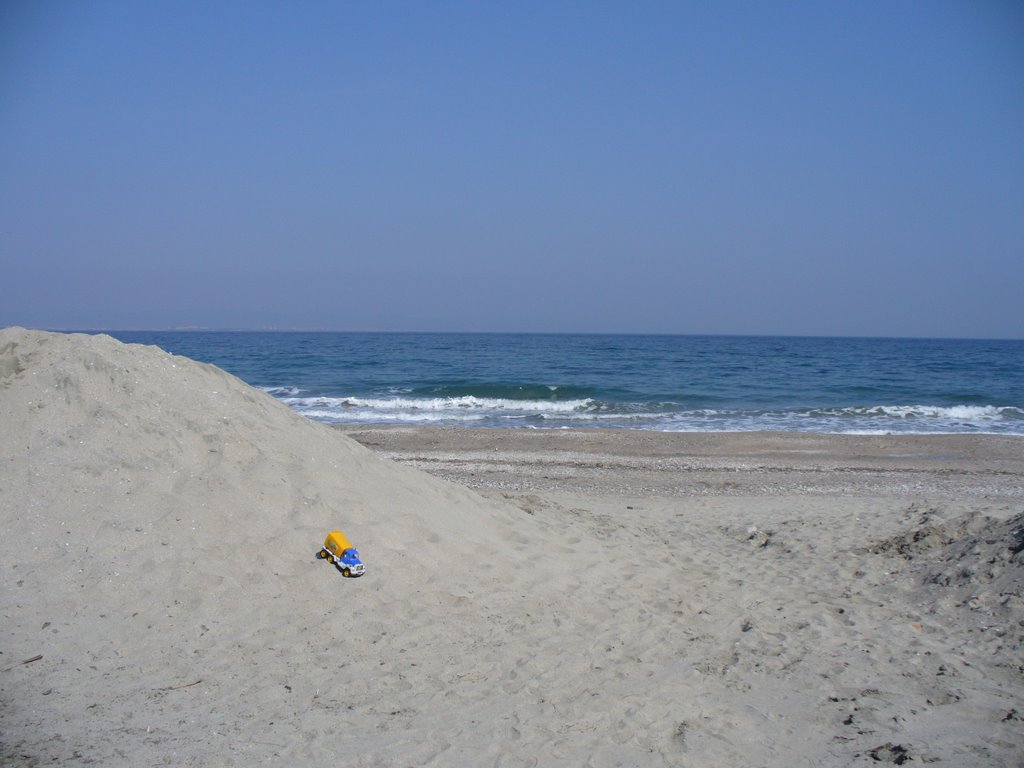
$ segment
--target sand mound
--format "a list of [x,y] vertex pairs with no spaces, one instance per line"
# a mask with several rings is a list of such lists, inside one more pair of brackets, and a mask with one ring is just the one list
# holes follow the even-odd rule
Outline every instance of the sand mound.
[[[126,707],[138,707],[140,695],[211,675],[210,654],[222,670],[277,639],[294,644],[311,629],[334,638],[370,642],[366,618],[393,613],[416,598],[427,605],[423,620],[451,614],[443,604],[459,600],[484,611],[476,591],[516,571],[526,539],[517,519],[522,513],[376,456],[338,432],[309,421],[224,371],[149,347],[123,344],[107,336],[53,334],[13,328],[0,331],[0,523],[4,531],[0,554],[3,571],[1,668],[41,654],[36,665],[53,697],[37,700],[81,717],[81,729],[96,718],[94,692],[105,688]],[[349,581],[314,556],[327,530],[341,527],[361,550],[369,575]],[[6,681],[0,702],[0,716],[32,726],[20,704],[25,692]]]
[[999,594],[1021,594],[1024,589],[1024,514],[1019,514],[1007,520],[970,517],[961,521],[955,526],[951,537],[933,558],[934,564],[928,570],[926,582],[944,586],[961,586],[975,590],[980,586],[985,586]]
[[42,560],[68,556],[94,562],[86,552],[92,538],[115,543],[128,563],[140,558],[157,564],[173,548],[187,547],[192,558],[229,559],[233,573],[250,579],[314,550],[326,529],[341,527],[380,564],[396,564],[402,557],[421,567],[483,547],[507,550],[505,533],[480,507],[495,507],[469,492],[384,461],[339,433],[311,422],[220,369],[166,353],[154,347],[122,344],[106,336],[63,335],[8,329],[0,333],[0,413],[6,432],[0,451],[6,475],[17,480],[6,484],[5,524],[29,525],[24,540]]
[[874,553],[895,556],[914,564],[923,584],[946,588],[946,594],[955,589],[975,600],[980,589],[997,596],[1020,595],[1024,588],[1024,512],[1003,520],[974,512],[952,520],[935,520],[927,512],[910,529],[885,539],[869,550]]

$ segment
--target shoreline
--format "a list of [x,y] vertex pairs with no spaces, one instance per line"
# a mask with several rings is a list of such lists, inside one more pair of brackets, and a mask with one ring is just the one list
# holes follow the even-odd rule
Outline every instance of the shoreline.
[[848,435],[776,432],[704,433],[601,429],[561,430],[503,429],[394,425],[335,426],[334,428],[387,458],[477,490],[542,491],[678,496],[711,495],[924,495],[1024,499],[1024,436],[980,435]]

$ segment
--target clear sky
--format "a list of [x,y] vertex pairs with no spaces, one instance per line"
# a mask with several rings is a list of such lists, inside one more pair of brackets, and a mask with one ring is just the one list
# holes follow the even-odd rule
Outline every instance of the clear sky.
[[0,324],[55,328],[316,328],[346,330],[501,331],[1024,337],[1024,3],[991,1],[649,2],[138,2],[5,0],[0,11]]

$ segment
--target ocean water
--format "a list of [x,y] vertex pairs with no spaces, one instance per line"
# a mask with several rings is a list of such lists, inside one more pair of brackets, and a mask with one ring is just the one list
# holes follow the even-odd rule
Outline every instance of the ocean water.
[[739,431],[772,430],[832,433],[977,433],[1024,434],[1024,341],[760,337],[497,334],[183,332],[111,332],[122,341],[147,344],[219,366],[312,419],[328,423],[436,424],[488,428],[622,428],[667,431]]

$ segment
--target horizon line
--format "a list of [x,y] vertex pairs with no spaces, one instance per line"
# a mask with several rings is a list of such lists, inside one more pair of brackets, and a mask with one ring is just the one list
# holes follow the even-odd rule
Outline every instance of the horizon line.
[[194,326],[150,327],[59,327],[34,327],[37,330],[62,333],[292,333],[336,333],[340,334],[451,335],[585,336],[655,336],[678,337],[851,339],[931,340],[948,341],[1024,341],[1024,337],[1004,336],[936,336],[914,335],[840,334],[729,332],[634,331],[505,331],[483,330],[410,330],[364,329],[358,330],[323,327],[216,327]]

